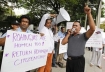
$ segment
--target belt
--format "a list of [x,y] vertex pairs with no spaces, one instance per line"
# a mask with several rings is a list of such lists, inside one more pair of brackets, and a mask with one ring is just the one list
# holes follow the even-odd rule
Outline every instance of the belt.
[[80,56],[68,56],[69,61],[70,60],[79,59],[85,56],[82,55]]

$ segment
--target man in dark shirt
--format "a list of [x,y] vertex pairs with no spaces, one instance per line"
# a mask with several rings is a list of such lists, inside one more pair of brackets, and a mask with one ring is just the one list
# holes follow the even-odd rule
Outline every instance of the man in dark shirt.
[[91,10],[87,5],[84,9],[84,11],[87,15],[88,19],[88,21],[90,28],[86,33],[80,34],[80,31],[81,27],[80,23],[76,21],[76,23],[75,21],[72,27],[72,30],[69,30],[68,33],[62,41],[62,43],[63,45],[67,43],[68,43],[68,48],[67,53],[68,57],[66,67],[66,72],[84,72],[85,64],[85,59],[83,55],[84,55],[84,50],[86,42],[94,32],[95,30],[95,24],[91,14]]

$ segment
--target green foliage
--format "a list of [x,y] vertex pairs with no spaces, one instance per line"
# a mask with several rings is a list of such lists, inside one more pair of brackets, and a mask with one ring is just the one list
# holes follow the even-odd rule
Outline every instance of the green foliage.
[[8,6],[8,4],[7,0],[0,0],[0,21],[2,21],[6,19],[8,17],[6,16],[11,16],[11,14],[14,15],[16,14],[12,11],[12,8]]
[[103,5],[101,11],[101,17],[105,17],[105,5],[103,1],[102,4]]
[[63,7],[67,10],[71,17],[71,21],[78,20],[80,20],[80,18],[85,19],[83,18],[85,14],[84,13],[83,11],[84,7],[85,0],[18,0],[17,5],[19,7],[23,7],[31,11],[29,13],[28,15],[32,18],[36,19],[36,18],[40,20],[41,17],[46,13],[57,13],[58,14],[59,13],[59,9],[62,7]]
[[[62,7],[64,7],[67,11],[69,14],[71,18],[71,21],[80,20],[81,20],[82,26],[84,26],[85,19],[84,8],[84,4],[88,1],[86,0],[9,0],[8,1],[17,4],[13,7],[17,8],[16,7],[18,8],[21,7],[27,8],[26,9],[31,11],[27,14],[31,17],[33,23],[35,23],[35,25],[39,25],[38,24],[42,16],[46,13],[57,13],[57,14],[59,13],[59,9]],[[100,0],[89,0],[91,4],[98,4]],[[97,14],[97,10],[96,11],[92,10],[92,14],[95,20]],[[2,4],[6,4],[3,6],[7,6],[7,0],[3,1],[5,0],[0,0],[5,3]],[[94,7],[96,7],[94,8],[98,9],[98,5],[94,5],[90,6],[91,8]],[[104,13],[104,9],[102,9],[102,17]]]

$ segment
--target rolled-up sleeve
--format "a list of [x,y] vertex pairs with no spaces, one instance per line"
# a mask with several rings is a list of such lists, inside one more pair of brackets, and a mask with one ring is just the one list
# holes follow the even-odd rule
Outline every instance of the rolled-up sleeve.
[[83,33],[84,35],[85,40],[87,41],[89,38],[87,38],[86,33],[87,32]]
[[4,33],[0,38],[2,38],[6,37],[7,33]]
[[46,18],[47,20],[50,16],[50,14],[44,14],[39,24],[38,30],[40,31],[44,26],[45,24]]

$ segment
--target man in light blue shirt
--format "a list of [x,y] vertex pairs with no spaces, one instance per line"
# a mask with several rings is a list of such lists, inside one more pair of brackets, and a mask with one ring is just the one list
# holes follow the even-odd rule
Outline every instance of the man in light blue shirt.
[[[63,67],[63,61],[64,53],[60,54],[58,54],[57,59],[57,64],[61,67]],[[60,38],[64,38],[66,33],[65,31],[65,27],[61,27],[61,29],[58,33],[58,35]]]
[[64,38],[65,36],[65,28],[63,27],[61,27],[61,31],[58,32],[58,35],[60,38]]
[[[31,33],[33,33],[29,30],[28,29],[30,22],[30,18],[28,16],[24,15],[22,15],[19,20],[19,24],[20,23],[19,25],[20,27],[14,31],[22,32]],[[4,46],[5,42],[5,40],[7,33],[5,33],[2,37],[1,39],[0,37],[0,45],[3,46]],[[2,63],[1,59],[0,62],[1,63]],[[26,71],[29,72],[31,71]],[[2,52],[2,54],[3,54],[3,53]]]
[[[22,15],[19,20],[20,24],[19,25],[20,27],[14,31],[22,32],[31,33],[33,33],[29,30],[28,29],[30,22],[30,18],[28,16],[24,15]],[[3,46],[5,42],[5,38],[7,34],[6,32],[0,39],[0,45]]]

